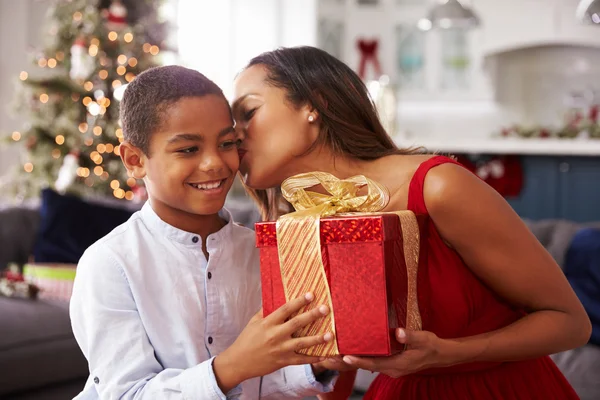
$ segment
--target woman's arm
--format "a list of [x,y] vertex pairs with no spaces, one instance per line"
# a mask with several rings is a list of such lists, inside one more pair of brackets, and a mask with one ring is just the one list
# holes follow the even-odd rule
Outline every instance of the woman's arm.
[[586,313],[559,267],[518,216],[498,193],[470,172],[455,164],[445,164],[432,169],[427,175],[424,185],[424,199],[430,215],[443,239],[458,252],[467,265],[480,280],[508,302],[529,312],[526,316],[504,328],[475,336],[448,340],[439,338],[430,332],[397,332],[398,341],[409,344],[409,349],[400,355],[379,359],[371,358],[345,357],[344,361],[356,367],[384,372],[393,376],[403,375],[427,368],[479,361],[508,361],[534,358],[581,346],[588,342],[591,332],[591,325]]
[[453,361],[461,363],[472,361],[503,361],[532,358],[558,352],[586,344],[591,334],[591,325],[586,313],[559,267],[549,254],[507,203],[496,191],[465,169],[453,164],[445,164],[432,169],[425,180],[424,197],[430,215],[442,237],[457,251],[471,270],[494,291],[513,305],[524,308],[529,314],[516,322],[502,329],[469,338],[463,338],[455,341]]

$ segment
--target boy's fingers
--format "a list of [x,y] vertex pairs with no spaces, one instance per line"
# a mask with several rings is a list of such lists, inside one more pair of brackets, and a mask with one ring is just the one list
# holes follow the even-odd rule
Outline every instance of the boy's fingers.
[[323,335],[312,336],[297,338],[289,341],[286,345],[289,351],[297,352],[301,350],[333,340],[333,335],[330,333]]
[[291,335],[303,327],[318,319],[323,317],[329,313],[329,309],[326,305],[322,305],[318,307],[311,310],[298,315],[283,324],[282,329],[282,333],[287,336],[287,335]]
[[261,308],[253,317],[250,322],[251,322],[263,319],[263,308]]
[[311,293],[307,293],[307,294],[303,296],[290,301],[279,308],[272,313],[267,318],[275,324],[280,324],[284,322],[294,313],[298,311],[303,307],[311,302],[315,298]]

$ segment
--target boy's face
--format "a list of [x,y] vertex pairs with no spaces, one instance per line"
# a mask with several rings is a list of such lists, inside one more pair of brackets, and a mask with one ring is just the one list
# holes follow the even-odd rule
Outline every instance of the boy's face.
[[[223,206],[227,195],[239,167],[239,158],[237,150],[237,141],[229,108],[223,97],[215,95],[208,96],[184,98],[169,106],[162,115],[162,127],[150,137],[149,156],[140,153],[139,168],[130,168],[138,178],[143,175],[152,204],[156,211],[161,210],[170,214],[181,212],[194,215],[207,215],[216,214]],[[125,151],[125,164],[127,165],[127,151]]]

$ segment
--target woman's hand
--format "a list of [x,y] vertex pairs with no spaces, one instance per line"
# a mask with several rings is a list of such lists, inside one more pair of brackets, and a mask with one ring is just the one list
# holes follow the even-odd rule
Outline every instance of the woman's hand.
[[376,372],[380,372],[393,378],[396,378],[426,369],[436,367],[448,366],[452,364],[450,360],[451,356],[447,350],[450,342],[439,338],[433,333],[425,331],[408,331],[400,328],[396,330],[396,339],[401,343],[407,345],[407,349],[401,353],[388,357],[380,357],[376,358],[347,356],[343,357],[344,362],[353,367]]
[[290,319],[291,316],[313,300],[313,295],[309,293],[305,296],[288,302],[264,319],[261,310],[253,317],[233,344],[227,349],[216,357],[213,363],[214,372],[221,390],[226,393],[240,383],[250,378],[269,374],[288,365],[299,365],[317,363],[323,360],[319,357],[314,357],[296,353],[300,350],[332,340],[334,336],[330,333],[323,335],[297,338],[293,338],[292,334],[301,328],[321,318],[329,313],[329,309],[323,305],[312,310],[298,315]]
[[337,371],[353,371],[359,368],[350,365],[344,362],[342,356],[334,356],[326,359],[322,361],[311,365],[315,375],[318,375],[326,370]]

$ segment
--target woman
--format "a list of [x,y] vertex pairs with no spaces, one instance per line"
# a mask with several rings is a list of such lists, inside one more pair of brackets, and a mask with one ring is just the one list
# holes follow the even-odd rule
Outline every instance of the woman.
[[246,135],[240,152],[242,177],[260,206],[264,218],[271,220],[286,210],[276,189],[285,179],[295,174],[318,170],[343,178],[362,174],[386,186],[390,193],[390,201],[384,211],[408,210],[430,216],[427,232],[428,255],[426,280],[419,283],[418,291],[427,294],[428,304],[420,304],[423,320],[423,332],[398,330],[396,338],[410,348],[397,356],[375,359],[344,356],[344,362],[352,367],[381,372],[369,389],[365,399],[577,399],[576,394],[547,355],[580,346],[587,342],[591,331],[589,319],[558,266],[501,196],[474,175],[450,159],[397,148],[382,127],[364,84],[349,67],[323,51],[308,47],[277,49],[255,57],[236,79],[233,110],[237,125]]

